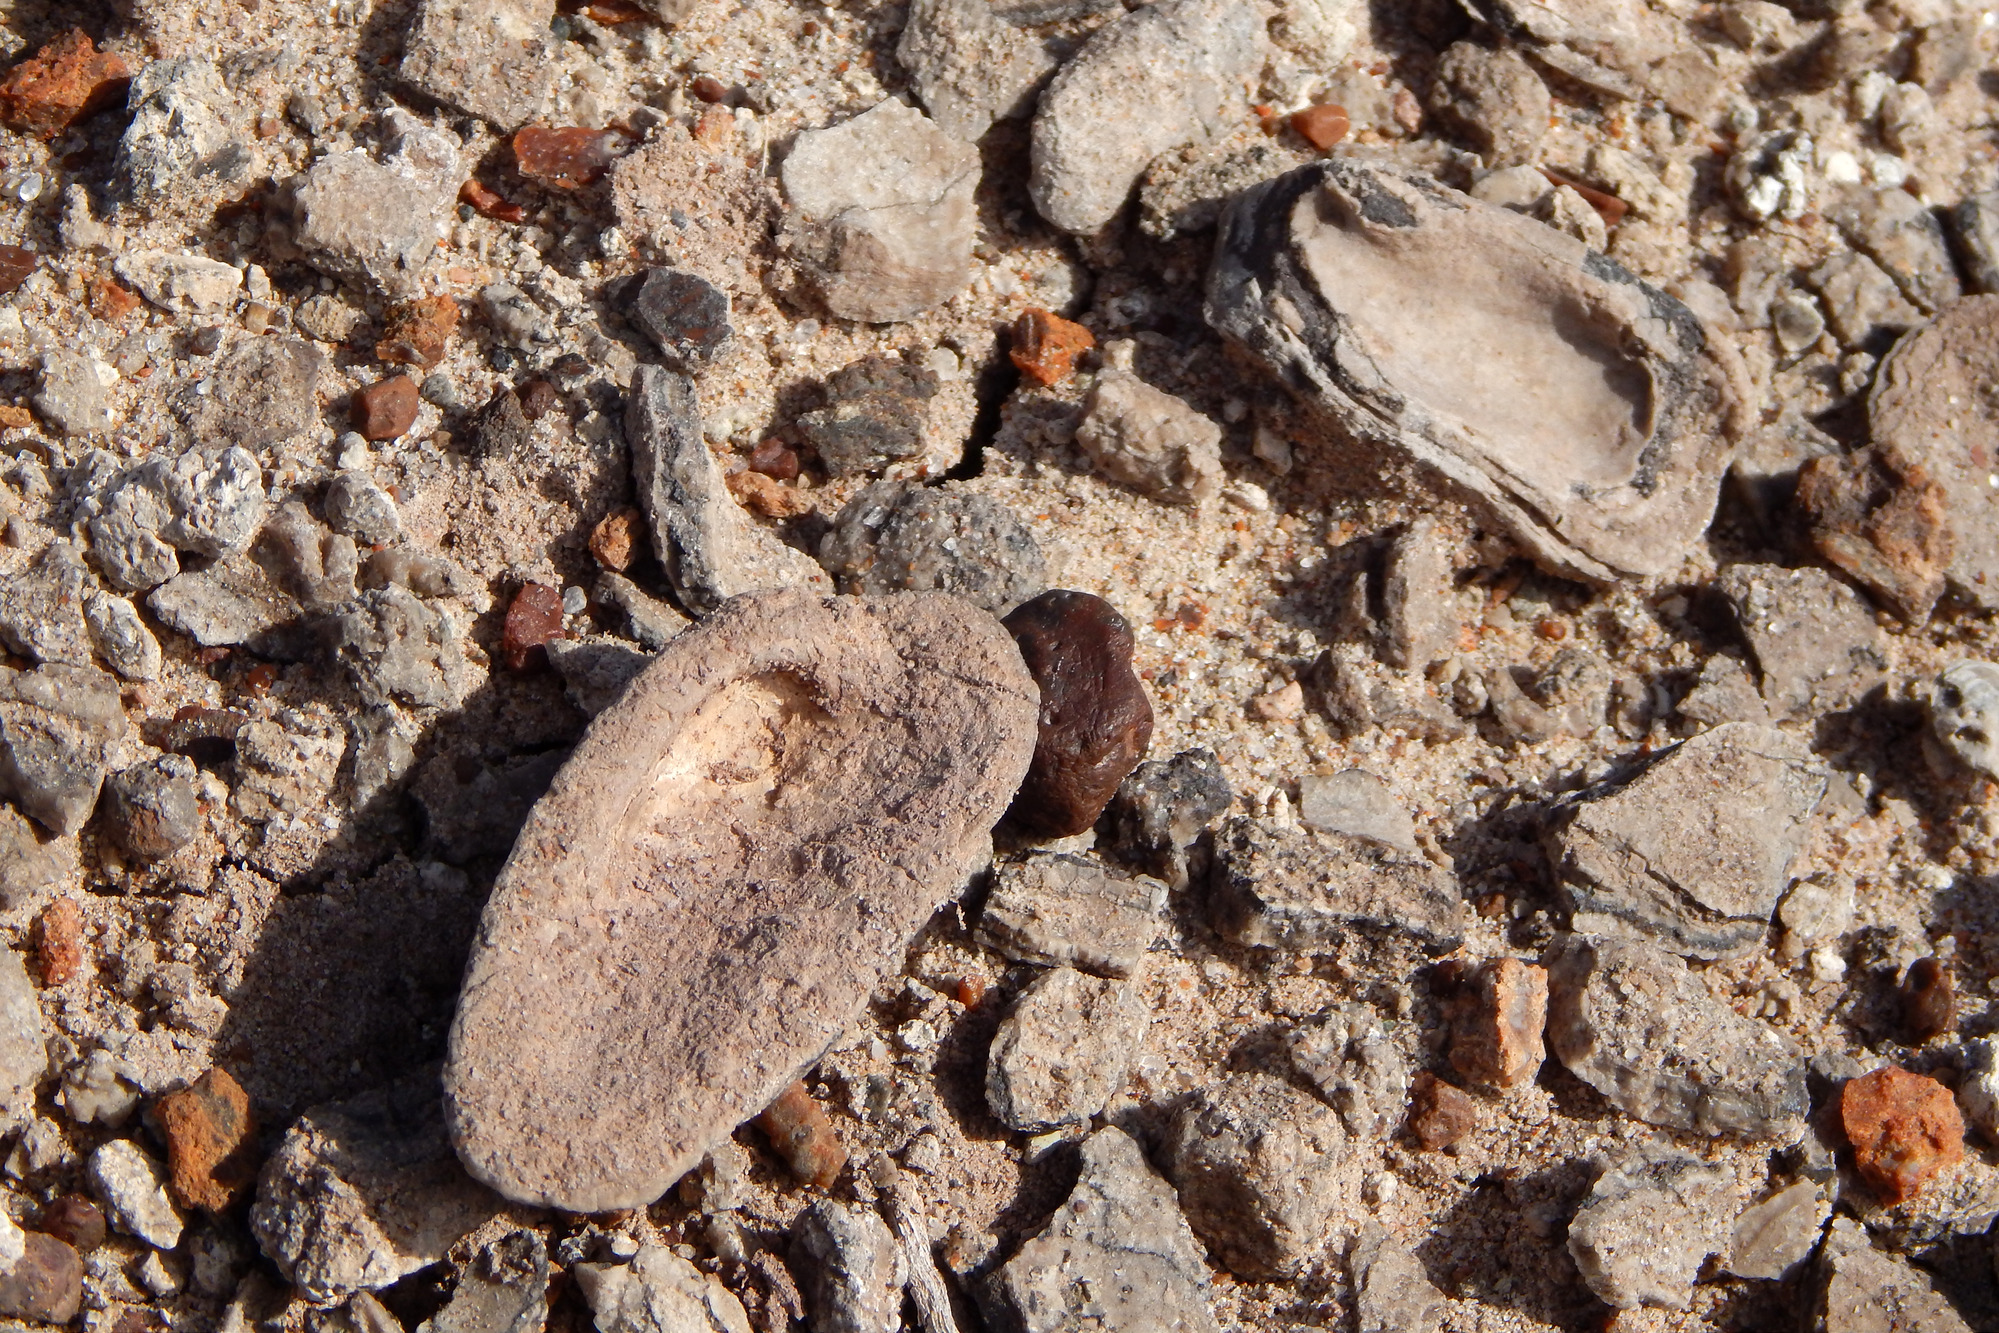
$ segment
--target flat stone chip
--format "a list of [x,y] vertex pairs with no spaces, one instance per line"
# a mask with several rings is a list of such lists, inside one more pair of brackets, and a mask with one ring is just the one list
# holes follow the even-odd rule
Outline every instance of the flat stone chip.
[[1240,195],[1227,212],[1206,292],[1209,324],[1247,349],[1343,433],[1434,468],[1490,513],[1533,556],[1559,572],[1600,583],[1661,572],[1675,565],[1711,522],[1721,479],[1747,421],[1740,363],[1686,307],[1580,242],[1521,214],[1473,200],[1428,178],[1333,158],[1294,171]]
[[672,643],[595,722],[530,815],[487,903],[463,986],[444,1079],[451,1138],[472,1175],[515,1201],[589,1213],[648,1204],[810,1066],[859,1014],[878,980],[900,968],[911,936],[990,851],[989,834],[1026,771],[1036,741],[1038,690],[1000,622],[946,593],[822,598],[796,589],[736,597]]

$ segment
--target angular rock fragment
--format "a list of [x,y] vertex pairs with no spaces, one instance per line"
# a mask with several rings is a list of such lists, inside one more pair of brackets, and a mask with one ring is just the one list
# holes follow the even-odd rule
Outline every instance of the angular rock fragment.
[[1734,957],[1760,944],[1809,837],[1811,818],[1827,788],[1828,774],[1798,739],[1769,727],[1726,723],[1650,757],[1636,770],[1577,793],[1557,803],[1545,841],[1576,931],[1610,937],[1648,940],[1691,958]]
[[907,320],[952,298],[971,280],[975,223],[973,196],[980,170],[978,151],[905,104],[891,98],[841,124],[800,134],[780,171],[784,189],[794,208],[794,244],[815,278],[821,299],[835,316],[876,323]]
[[956,594],[999,616],[1046,589],[1046,562],[1038,542],[1011,509],[989,496],[947,486],[933,487],[905,481],[883,481],[863,489],[843,507],[820,546],[819,559],[843,592],[871,595],[900,591],[942,591]]
[[234,137],[221,111],[233,101],[213,60],[198,54],[150,62],[134,79],[126,98],[132,117],[121,139],[114,173],[123,199],[142,208],[153,207],[199,183],[214,189],[246,181],[255,162],[247,145]]
[[1250,817],[1236,816],[1216,831],[1214,864],[1207,890],[1207,910],[1211,923],[1225,937],[1239,944],[1306,952],[1330,947],[1352,929],[1406,933],[1432,947],[1449,948],[1462,938],[1466,910],[1454,880],[1423,856],[1397,851],[1372,840],[1299,828],[1273,829]]
[[1843,1217],[1833,1220],[1817,1260],[1818,1293],[1814,1309],[1814,1327],[1817,1333],[1878,1333],[1882,1330],[1908,1330],[1912,1333],[1971,1333],[1971,1327],[1937,1288],[1932,1278],[1907,1260],[1875,1249],[1865,1229],[1858,1223]]
[[1090,977],[1067,967],[1049,969],[1023,989],[992,1041],[985,1087],[992,1113],[1009,1128],[1028,1132],[1085,1120],[1101,1112],[1122,1088],[1129,1065],[1151,1025],[1145,998],[1127,982]]
[[461,317],[461,310],[456,300],[449,295],[438,294],[398,303],[387,311],[382,337],[375,346],[376,359],[386,363],[411,365],[426,369],[437,366],[443,359],[450,339]]
[[530,125],[517,132],[512,139],[516,167],[521,176],[549,189],[572,193],[583,189],[601,179],[630,144],[620,132],[579,127],[547,127]]
[[1420,1147],[1426,1151],[1449,1151],[1480,1127],[1479,1104],[1468,1094],[1454,1085],[1426,1071],[1419,1071],[1413,1080],[1408,1115],[1408,1128]]
[[157,679],[163,660],[157,639],[129,601],[113,594],[94,591],[87,594],[84,604],[84,615],[96,653],[115,673],[128,680],[141,681]]
[[596,589],[596,599],[611,616],[611,628],[619,631],[648,651],[658,651],[692,623],[672,606],[649,595],[628,579],[607,571],[599,577]]
[[1402,1118],[1408,1099],[1411,1080],[1407,1060],[1378,1015],[1366,1005],[1340,1005],[1303,1023],[1289,1035],[1288,1050],[1292,1065],[1314,1085],[1339,1114],[1349,1134],[1358,1139],[1384,1139]]
[[294,193],[295,241],[317,267],[331,274],[374,283],[391,294],[412,289],[421,270],[435,253],[440,227],[453,207],[462,177],[456,140],[399,110],[392,110],[383,117],[379,155],[358,147],[323,156],[308,170]]
[[1740,1277],[1765,1280],[1785,1280],[1796,1274],[1818,1244],[1832,1207],[1824,1189],[1814,1180],[1798,1180],[1772,1193],[1769,1197],[1744,1209],[1737,1219],[1722,1265],[1725,1271]]
[[1164,880],[1170,888],[1182,888],[1187,882],[1187,849],[1213,820],[1228,810],[1234,797],[1218,761],[1210,750],[1197,746],[1164,760],[1144,762],[1121,784],[1104,814],[1111,843],[1122,857]]
[[1547,68],[1599,94],[1625,100],[1659,99],[1681,116],[1702,121],[1726,88],[1728,76],[1718,65],[1714,51],[1694,39],[1687,24],[1641,3],[1543,4],[1527,0],[1478,0],[1471,8]]
[[223,1214],[247,1199],[255,1183],[259,1163],[256,1143],[257,1127],[245,1091],[225,1069],[213,1066],[188,1087],[160,1099],[153,1111],[166,1143],[171,1191],[182,1206]]
[[1363,839],[1403,853],[1415,854],[1418,850],[1413,820],[1381,779],[1358,768],[1332,774],[1307,776],[1299,781],[1299,817],[1306,826],[1317,831]]
[[625,435],[632,451],[634,482],[650,523],[655,552],[683,606],[697,613],[707,613],[731,596],[756,589],[776,587],[828,588],[831,580],[812,558],[781,543],[772,532],[758,526],[729,496],[720,469],[705,444],[692,381],[656,366],[639,366],[634,375],[625,414]]
[[[988,850],[987,834],[1031,758],[1037,692],[1013,647],[990,617],[944,594],[824,600],[790,589],[735,600],[678,639],[597,720],[529,818],[486,908],[453,1027],[445,1087],[454,1139],[473,1174],[510,1196],[587,1212],[648,1203],[809,1065],[856,1015],[921,924]],[[524,1006],[539,1015],[532,1027],[517,1022]]]
[[86,665],[91,662],[91,645],[84,614],[89,576],[73,548],[64,542],[54,542],[44,549],[27,568],[0,582],[0,644],[35,663],[62,662]]
[[1935,313],[1957,299],[1962,293],[1938,216],[1914,196],[1901,189],[1875,191],[1851,189],[1826,207],[1827,218],[1887,273],[1904,296],[1925,313]]
[[554,0],[424,0],[406,38],[398,74],[401,81],[418,94],[486,121],[502,132],[515,130],[535,116],[551,91],[557,64],[549,25],[555,11]]
[[1547,1015],[1547,975],[1545,969],[1510,958],[1496,958],[1480,963],[1458,979],[1457,991],[1446,1005],[1451,1021],[1448,1054],[1453,1068],[1473,1083],[1502,1089],[1516,1086],[1534,1077],[1545,1058],[1542,1037]]
[[1977,660],[1962,660],[1951,664],[1940,674],[1931,693],[1929,704],[1931,730],[1940,744],[1966,766],[1991,778],[1999,779],[1999,665]]
[[1972,291],[1983,294],[1999,294],[1999,190],[1966,195],[1950,216],[1957,249],[1962,260],[1967,282]]
[[1934,1080],[1890,1064],[1846,1083],[1841,1090],[1839,1109],[1842,1127],[1854,1151],[1854,1166],[1886,1203],[1895,1204],[1915,1197],[1933,1176],[1963,1157],[1964,1122],[1950,1091]]
[[1820,296],[1830,328],[1841,344],[1849,348],[1859,348],[1882,336],[1910,329],[1922,323],[1923,312],[1904,297],[1892,278],[1867,255],[1855,252],[1839,252],[1806,272],[1803,282]]
[[914,0],[895,51],[931,119],[947,133],[967,141],[977,141],[996,120],[1023,117],[1032,110],[1034,89],[1059,63],[1044,42],[1003,19],[988,0]]
[[800,1182],[821,1189],[832,1188],[848,1162],[848,1154],[823,1107],[809,1093],[802,1081],[793,1081],[757,1116],[757,1124]]
[[40,358],[40,373],[33,399],[34,407],[41,418],[66,435],[103,434],[117,423],[108,398],[108,387],[115,377],[108,366],[86,353],[51,349]]
[[1551,1050],[1567,1068],[1633,1118],[1668,1128],[1707,1135],[1784,1142],[1797,1139],[1807,1107],[1803,1062],[1794,1043],[1765,1024],[1742,1016],[1715,998],[1681,960],[1648,944],[1565,934],[1548,954],[1550,1003],[1547,1033]]
[[1001,864],[977,923],[976,938],[1010,958],[1048,966],[1067,967],[1114,978],[1131,978],[1163,930],[1167,887],[1155,879],[1117,875],[1097,860],[1065,853],[1038,853],[1021,862]]
[[328,524],[334,531],[349,534],[361,542],[374,546],[390,544],[401,537],[401,523],[394,499],[365,471],[344,471],[337,474],[328,485],[323,504]]
[[283,628],[298,617],[300,606],[257,561],[243,555],[193,572],[179,574],[157,587],[146,599],[147,605],[164,625],[206,647],[244,645],[273,656],[296,657],[297,653],[285,651]]
[[319,422],[316,390],[327,360],[309,341],[270,336],[240,341],[223,354],[206,378],[207,391],[184,400],[181,411],[196,441],[210,449],[219,444],[254,451],[312,430]]
[[1391,1237],[1378,1223],[1370,1220],[1361,1229],[1348,1252],[1347,1263],[1357,1314],[1357,1333],[1435,1333],[1448,1303],[1427,1276],[1419,1259],[1405,1246]]
[[1677,1151],[1640,1151],[1634,1158],[1605,1167],[1569,1226],[1567,1247],[1590,1290],[1613,1309],[1628,1310],[1645,1306],[1675,1310],[1687,1309],[1693,1285],[1707,1257],[1727,1250],[1739,1201],[1731,1172]]
[[697,274],[670,268],[652,268],[637,277],[622,299],[625,312],[663,354],[684,367],[714,359],[728,343],[732,335],[728,294]]
[[794,1224],[791,1240],[792,1253],[804,1262],[794,1265],[802,1274],[801,1290],[815,1333],[896,1333],[901,1327],[902,1290],[906,1277],[895,1240],[884,1221],[872,1210],[820,1199],[806,1209]]
[[[1264,51],[1264,26],[1253,12],[1227,0],[1168,0],[1124,14],[1096,31],[1060,71],[1041,96],[1034,120],[1029,192],[1040,215],[1065,232],[1095,234],[1115,217],[1149,163],[1165,152],[1215,135],[1235,120],[1244,108],[1244,82],[1260,68]],[[1144,106],[1147,114],[1132,118],[1126,108]]]
[[1076,358],[1095,345],[1095,339],[1086,327],[1039,308],[1030,308],[1015,319],[1010,336],[1009,359],[1029,382],[1044,387],[1062,382],[1074,373]]
[[447,707],[459,701],[467,684],[461,631],[450,613],[432,607],[402,588],[394,585],[363,593],[326,625],[328,655],[344,669],[365,698],[376,703],[398,702],[415,707]]
[[119,101],[127,93],[131,71],[116,53],[98,51],[90,36],[80,28],[71,28],[11,69],[0,83],[0,123],[51,140],[76,122]]
[[60,837],[77,832],[92,815],[112,748],[126,732],[126,718],[115,678],[93,667],[48,664],[26,672],[0,667],[0,795],[11,797],[24,813]]
[[0,1219],[0,1316],[33,1320],[44,1324],[65,1325],[77,1316],[83,1296],[84,1266],[74,1248],[54,1236],[23,1230],[10,1218]]
[[1180,399],[1155,388],[1128,371],[1112,368],[1100,373],[1086,398],[1083,417],[1076,428],[1076,440],[1099,474],[1162,501],[1196,506],[1219,495],[1224,478],[1220,462],[1220,427]]
[[1206,1260],[1169,1186],[1152,1171],[1137,1143],[1120,1129],[1106,1126],[1083,1141],[1080,1150],[1082,1164],[1076,1187],[1039,1235],[1031,1239],[993,1275],[986,1294],[995,1323],[1038,1329],[1093,1327],[1130,1333],[1219,1333],[1205,1295],[1210,1281]]
[[[60,844],[45,847],[28,820],[11,806],[0,806],[0,908],[12,910],[31,905],[47,890],[59,884],[66,877],[64,846]],[[47,970],[44,966],[44,984],[60,984],[47,981]],[[72,901],[68,912],[76,909]],[[48,911],[57,911],[53,904]]]
[[825,381],[830,405],[801,415],[797,423],[804,441],[817,452],[823,465],[835,478],[877,472],[893,464],[933,454],[934,444],[928,422],[940,382],[929,368],[876,354],[844,366]]
[[173,1249],[182,1238],[183,1222],[165,1190],[165,1175],[160,1165],[129,1139],[112,1139],[90,1155],[89,1178],[113,1225],[158,1249]]
[[198,835],[202,820],[195,783],[195,764],[181,755],[167,755],[123,770],[106,780],[101,801],[106,832],[117,846],[136,861],[149,862],[171,854]]
[[1794,504],[1805,520],[1812,543],[1826,560],[1869,588],[1880,600],[1911,624],[1923,623],[1946,586],[1945,570],[1953,561],[1956,544],[1943,487],[1926,469],[1898,451],[1868,448],[1849,454],[1810,458],[1798,471]]
[[751,1324],[739,1300],[713,1275],[704,1273],[678,1254],[657,1245],[644,1244],[628,1263],[580,1263],[571,1271],[600,1333],[750,1333]]
[[1814,717],[1854,705],[1885,681],[1888,664],[1887,639],[1862,597],[1822,569],[1811,567],[1796,569],[1747,564],[1729,566],[1717,576],[1714,586],[1729,602],[1741,637],[1755,655],[1765,700],[1778,717]]
[[1425,515],[1415,519],[1390,543],[1382,583],[1382,619],[1379,646],[1383,662],[1405,670],[1420,670],[1457,653],[1463,625],[1454,595],[1454,571],[1448,556],[1448,539],[1435,518]]
[[[1273,139],[1251,124],[1214,141],[1192,144],[1154,159],[1141,179],[1138,196],[1138,226],[1145,235],[1164,240],[1214,229],[1229,201],[1244,189],[1260,185],[1313,159],[1280,139]],[[1299,9],[1316,5],[1316,0],[1300,0]]]
[[551,640],[545,647],[549,662],[565,685],[565,696],[584,716],[593,718],[618,699],[626,686],[652,661],[650,653],[608,637],[590,636],[582,638]]
[[544,1328],[547,1322],[550,1267],[546,1243],[539,1232],[522,1228],[481,1246],[459,1270],[458,1280],[446,1305],[423,1326],[425,1333],[507,1333]]
[[151,251],[133,251],[120,256],[115,265],[117,275],[137,288],[152,304],[174,313],[215,310],[233,301],[242,284],[242,274],[231,265],[191,254]]
[[0,1126],[8,1134],[33,1119],[38,1088],[49,1075],[48,1041],[50,1032],[20,954],[8,948],[0,958]]
[[1466,40],[1449,46],[1438,62],[1430,93],[1430,107],[1461,132],[1489,163],[1497,165],[1532,161],[1549,125],[1551,101],[1546,85],[1521,53],[1514,47],[1487,48]]
[[[1730,455],[1748,426],[1740,366],[1686,306],[1530,218],[1459,195],[1426,178],[1333,158],[1245,192],[1230,207],[1207,284],[1207,320],[1246,349],[1341,432],[1422,463],[1480,505],[1536,558],[1558,570],[1601,583],[1670,569],[1708,525]],[[1405,293],[1418,287],[1431,298],[1411,303]]]

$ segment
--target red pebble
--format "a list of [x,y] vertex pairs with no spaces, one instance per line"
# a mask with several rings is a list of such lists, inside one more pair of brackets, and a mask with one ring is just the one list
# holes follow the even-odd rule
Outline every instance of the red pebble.
[[1322,151],[1329,150],[1345,138],[1350,128],[1349,114],[1343,106],[1328,103],[1308,107],[1293,114],[1289,119],[1290,126],[1316,148]]
[[76,122],[121,100],[130,82],[130,70],[117,54],[98,51],[89,36],[80,29],[71,29],[13,68],[0,83],[0,123],[51,140]]
[[775,436],[761,441],[749,455],[748,465],[751,470],[782,482],[794,481],[799,474],[800,464],[797,453]]
[[758,1118],[758,1123],[792,1171],[804,1183],[827,1189],[838,1179],[849,1157],[829,1118],[800,1081],[792,1083]]
[[530,126],[519,131],[512,140],[519,174],[548,188],[569,191],[580,190],[602,178],[625,145],[625,139],[614,131]]
[[369,441],[393,440],[407,432],[414,422],[420,406],[420,394],[416,382],[407,376],[395,376],[355,392],[352,401],[351,416],[355,429]]
[[543,670],[547,665],[546,643],[563,636],[563,609],[560,591],[544,584],[529,583],[522,587],[510,605],[505,618],[502,642],[502,658],[509,671],[522,674]]
[[10,245],[0,245],[0,296],[14,294],[39,265],[40,256],[36,252],[22,247]]

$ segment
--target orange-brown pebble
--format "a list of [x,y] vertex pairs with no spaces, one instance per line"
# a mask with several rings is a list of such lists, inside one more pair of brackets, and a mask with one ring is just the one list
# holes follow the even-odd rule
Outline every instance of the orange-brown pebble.
[[519,205],[508,201],[494,191],[475,179],[469,179],[463,184],[459,193],[459,200],[483,215],[505,223],[517,224],[525,220],[525,210]]
[[757,1119],[760,1127],[798,1180],[825,1190],[838,1179],[847,1162],[847,1153],[829,1118],[800,1081],[792,1083]]
[[519,392],[518,396],[523,416],[530,422],[536,422],[560,405],[561,396],[558,390],[546,379],[536,379],[528,382]]
[[1017,317],[1012,327],[1010,359],[1029,381],[1044,387],[1059,383],[1072,375],[1077,356],[1095,345],[1093,336],[1087,328],[1044,309],[1030,308]]
[[1291,127],[1317,149],[1321,151],[1329,150],[1345,138],[1350,128],[1350,117],[1345,108],[1337,104],[1327,103],[1310,106],[1293,114],[1289,119]]
[[747,460],[749,468],[779,481],[794,481],[800,473],[800,462],[797,453],[775,436],[761,441],[752,451]]
[[90,1253],[104,1244],[107,1234],[107,1223],[101,1209],[82,1195],[71,1194],[58,1197],[43,1211],[38,1230],[69,1245],[80,1254]]
[[596,524],[589,539],[589,549],[601,567],[621,573],[629,569],[634,559],[642,528],[642,517],[636,508],[624,507],[610,512]]
[[76,122],[121,100],[131,79],[129,67],[115,53],[98,51],[89,36],[80,29],[71,29],[13,68],[0,83],[0,123],[50,140]]
[[516,133],[513,144],[519,174],[546,187],[566,191],[581,190],[604,176],[627,142],[614,131],[572,127],[558,128],[528,126]]
[[419,390],[415,381],[406,376],[395,376],[354,392],[350,414],[354,428],[366,439],[372,441],[392,440],[404,434],[414,422],[420,406]]
[[30,409],[12,405],[0,405],[0,428],[33,428],[36,424],[36,418]]
[[438,294],[401,303],[391,308],[386,317],[383,338],[376,344],[376,358],[386,363],[412,365],[428,369],[440,364],[460,317],[460,307],[450,295]]
[[726,475],[725,482],[731,494],[740,505],[764,516],[779,519],[794,517],[809,511],[814,507],[812,500],[761,472],[746,470]]
[[510,604],[504,619],[502,642],[502,659],[509,670],[519,675],[544,670],[548,666],[547,643],[564,636],[562,599],[559,589],[539,583],[529,583],[522,586]]
[[1916,1196],[1934,1175],[1963,1158],[1964,1123],[1950,1090],[1935,1080],[1890,1065],[1847,1082],[1840,1093],[1841,1122],[1854,1151],[1856,1169],[1884,1200],[1892,1205]]
[[23,247],[11,245],[0,245],[0,296],[11,295],[30,277],[40,263],[39,253]]
[[182,1206],[220,1214],[247,1200],[258,1170],[256,1123],[245,1091],[225,1069],[212,1067],[186,1089],[162,1097],[154,1106],[154,1116],[166,1143],[171,1190]]
[[960,978],[956,987],[956,999],[967,1008],[975,1007],[983,1000],[988,988],[988,983],[984,977],[974,974],[969,974]]
[[83,919],[80,906],[73,898],[65,897],[57,900],[44,909],[37,922],[35,936],[37,966],[44,986],[60,986],[76,974],[83,962]]
[[99,275],[88,284],[88,306],[92,314],[99,319],[109,323],[121,322],[141,306],[140,298],[110,278]]
[[1442,1151],[1456,1145],[1477,1126],[1477,1104],[1467,1093],[1425,1071],[1418,1074],[1413,1081],[1409,1127],[1423,1150]]
[[1451,1019],[1449,1057],[1452,1067],[1474,1084],[1503,1088],[1515,1087],[1534,1077],[1544,1060],[1543,1030],[1546,1024],[1548,1001],[1547,973],[1544,968],[1509,957],[1488,960],[1463,975],[1447,1007]]

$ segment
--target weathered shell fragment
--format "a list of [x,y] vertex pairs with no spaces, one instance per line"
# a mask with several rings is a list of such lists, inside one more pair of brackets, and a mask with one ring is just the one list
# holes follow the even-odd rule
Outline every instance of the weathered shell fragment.
[[989,833],[1026,771],[1036,738],[1038,692],[1008,634],[991,616],[948,594],[821,598],[797,589],[736,597],[676,640],[599,716],[531,814],[485,908],[452,1030],[445,1084],[451,1137],[472,1175],[514,1200],[587,1213],[648,1204],[815,1061],[858,1015],[878,980],[900,968],[911,935],[990,853]]
[[1239,195],[1228,211],[1207,287],[1207,320],[1246,348],[1341,432],[1433,468],[1484,508],[1535,557],[1558,571],[1599,582],[1655,574],[1674,565],[1712,519],[1718,487],[1745,423],[1740,364],[1688,308],[1584,245],[1528,217],[1471,199],[1428,178],[1333,158],[1299,169]]

